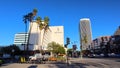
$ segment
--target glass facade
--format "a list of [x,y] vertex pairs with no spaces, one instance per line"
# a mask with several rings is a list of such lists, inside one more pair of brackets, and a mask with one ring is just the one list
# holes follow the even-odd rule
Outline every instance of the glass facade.
[[[28,36],[28,34],[24,33],[17,33],[16,35],[15,33],[14,44],[16,45],[27,44]],[[26,39],[25,40],[25,38],[26,38]]]
[[80,40],[82,41],[80,41],[82,48],[82,50],[86,50],[89,49],[89,45],[91,45],[92,37],[91,27],[90,20],[89,18],[83,18],[81,19],[80,20]]

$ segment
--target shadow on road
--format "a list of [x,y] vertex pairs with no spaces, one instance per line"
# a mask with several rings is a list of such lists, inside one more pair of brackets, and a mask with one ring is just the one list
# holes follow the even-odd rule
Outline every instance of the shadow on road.
[[13,63],[5,63],[1,65],[0,66],[1,67],[8,66]]
[[37,68],[37,65],[32,65],[27,68]]
[[120,60],[116,60],[116,62],[120,62]]
[[[90,65],[83,63],[74,63],[68,64],[65,62],[53,62],[49,64],[56,64],[54,65],[58,68],[87,68],[85,67]],[[48,65],[49,68],[53,68],[55,66],[51,65]]]

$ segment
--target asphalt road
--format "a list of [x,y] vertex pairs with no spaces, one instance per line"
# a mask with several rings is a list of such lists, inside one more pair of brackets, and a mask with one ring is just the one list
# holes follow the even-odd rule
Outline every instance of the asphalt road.
[[72,59],[70,61],[72,66],[72,64],[75,66],[79,66],[76,68],[120,68],[120,58],[83,58],[82,60],[77,58]]
[[69,65],[66,64],[66,62],[48,62],[45,64],[30,64],[22,63],[24,64],[16,63],[10,63],[4,64],[1,66],[0,67],[1,68],[120,68],[120,58],[83,58],[82,60],[79,58],[73,58],[69,60]]

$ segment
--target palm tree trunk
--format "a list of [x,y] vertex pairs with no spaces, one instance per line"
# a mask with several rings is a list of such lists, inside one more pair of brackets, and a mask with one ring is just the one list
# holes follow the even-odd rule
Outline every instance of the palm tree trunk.
[[[42,41],[42,46],[44,41],[46,31],[44,28],[44,31]],[[48,29],[50,30],[49,27]]]
[[39,50],[43,49],[41,47],[41,29],[40,31],[39,42],[38,40],[39,44]]
[[[29,49],[29,43],[31,31],[33,24],[34,23],[30,22],[30,26],[28,34],[27,46],[27,52]],[[31,23],[32,23],[32,24],[31,25]]]
[[[38,40],[39,42],[38,37],[39,39],[38,32],[38,24],[37,26],[37,30],[35,38],[37,38],[35,40],[35,44],[38,45]],[[35,48],[36,50],[36,47]]]
[[[44,31],[42,41],[42,45],[43,47],[43,43],[45,34],[45,29]],[[43,48],[43,50],[44,50],[44,49]]]

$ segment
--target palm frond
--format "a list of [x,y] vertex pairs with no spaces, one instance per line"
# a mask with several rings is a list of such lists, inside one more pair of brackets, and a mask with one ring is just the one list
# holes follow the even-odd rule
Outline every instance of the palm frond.
[[37,12],[38,12],[36,8],[34,9],[33,10],[33,16],[36,16]]
[[37,17],[36,19],[36,23],[39,25],[41,22],[42,18],[41,17]]

